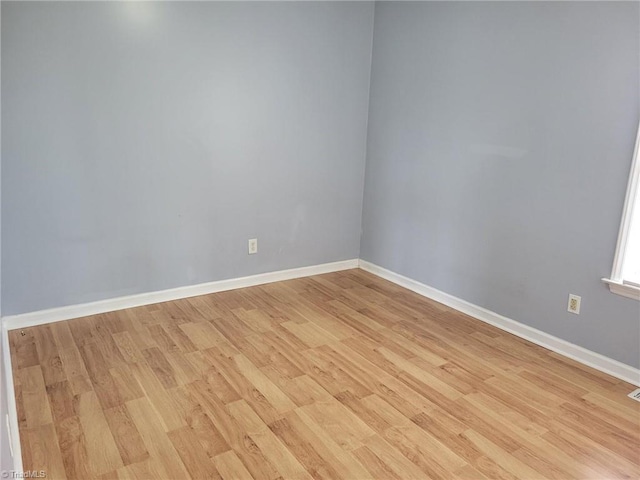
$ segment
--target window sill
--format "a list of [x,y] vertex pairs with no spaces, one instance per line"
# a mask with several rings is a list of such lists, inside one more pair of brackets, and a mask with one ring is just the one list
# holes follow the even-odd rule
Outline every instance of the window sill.
[[640,300],[640,288],[607,278],[603,278],[602,281],[607,284],[608,284],[611,292],[625,297]]

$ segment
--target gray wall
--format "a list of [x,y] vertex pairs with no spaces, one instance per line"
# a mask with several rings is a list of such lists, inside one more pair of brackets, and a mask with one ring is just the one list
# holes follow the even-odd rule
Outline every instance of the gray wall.
[[[382,3],[376,5],[361,258],[635,367],[640,367],[640,303],[610,293],[599,279],[610,274],[639,115],[640,67],[639,6],[638,2],[483,3]],[[578,317],[566,311],[568,293],[582,295],[582,311]]]
[[[264,272],[359,257],[359,249],[373,16],[372,3],[332,3],[76,2],[2,2],[2,313],[6,315]],[[259,254],[247,256],[247,239],[259,239]]]
[[[2,307],[4,315],[287,268],[358,257],[364,259],[633,366],[640,366],[639,302],[611,294],[599,280],[610,272],[639,111],[639,5],[632,2],[377,3],[370,105],[369,80],[373,9],[370,3],[2,3]],[[359,244],[367,117],[369,121],[363,236]],[[565,312],[568,292],[583,296],[581,316]],[[246,255],[246,240],[258,236],[259,255]]]

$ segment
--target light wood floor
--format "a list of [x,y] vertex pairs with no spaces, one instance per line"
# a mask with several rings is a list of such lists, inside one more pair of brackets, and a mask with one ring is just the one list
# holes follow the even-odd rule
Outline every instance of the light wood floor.
[[640,474],[640,404],[625,396],[635,387],[541,348],[359,270],[346,271],[89,317],[9,332],[25,470],[46,470],[50,479],[185,479],[189,478],[268,479],[557,478],[638,478]]

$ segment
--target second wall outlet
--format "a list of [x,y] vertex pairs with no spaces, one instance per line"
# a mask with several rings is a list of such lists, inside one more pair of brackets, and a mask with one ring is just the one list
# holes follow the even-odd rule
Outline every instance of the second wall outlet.
[[258,250],[258,242],[257,238],[253,238],[255,239],[249,239],[248,242],[248,254],[256,254]]
[[579,314],[580,313],[580,309],[581,297],[573,294],[569,294],[568,305],[568,311],[575,314]]

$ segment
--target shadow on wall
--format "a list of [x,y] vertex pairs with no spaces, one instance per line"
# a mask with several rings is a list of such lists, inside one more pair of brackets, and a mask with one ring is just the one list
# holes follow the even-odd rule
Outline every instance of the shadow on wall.
[[[538,181],[527,150],[510,146],[490,144],[471,144],[462,155],[459,168],[466,170],[464,175],[456,174],[458,189],[456,196],[460,203],[458,212],[460,216],[452,227],[459,236],[459,225],[467,225],[466,235],[459,241],[465,243],[455,248],[456,238],[450,238],[448,243],[452,257],[449,263],[456,267],[453,277],[468,276],[470,288],[465,298],[473,298],[482,305],[490,304],[493,291],[498,287],[516,304],[526,300],[529,294],[519,270],[511,267],[520,262],[519,257],[536,254],[531,251],[525,251],[528,242],[522,241],[533,234],[521,210],[512,207],[524,196],[532,199],[531,204],[535,203],[535,196],[540,193],[537,187],[542,180]],[[464,257],[454,255],[460,252],[459,248],[466,248]],[[514,250],[512,245],[521,245],[520,249]],[[526,177],[529,182],[521,182]]]

